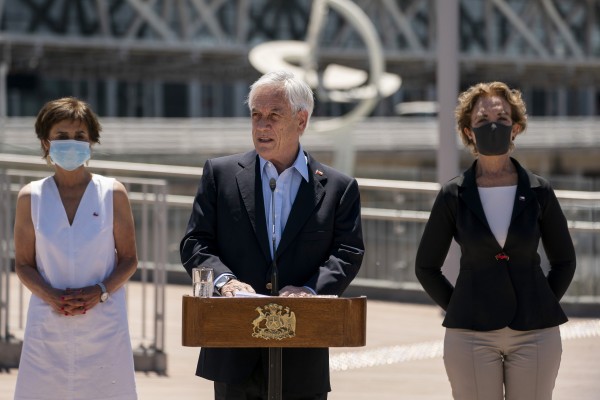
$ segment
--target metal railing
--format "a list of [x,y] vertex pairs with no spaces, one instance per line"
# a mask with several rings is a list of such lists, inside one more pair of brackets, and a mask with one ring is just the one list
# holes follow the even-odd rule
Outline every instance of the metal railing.
[[[148,283],[151,275],[157,292],[154,319],[154,339],[150,346],[161,350],[164,339],[164,286],[167,273],[183,273],[179,258],[179,242],[185,231],[198,181],[202,172],[201,168],[102,161],[91,161],[90,170],[117,178],[128,186],[136,224],[140,265],[140,279]],[[439,184],[431,182],[397,181],[370,179],[358,179],[362,201],[363,233],[366,249],[363,265],[353,285],[379,287],[389,290],[407,289],[421,291],[414,275],[414,263],[417,247],[435,197],[439,189]],[[600,304],[600,192],[555,190],[556,194],[567,217],[578,257],[578,266],[575,277],[566,298],[570,302]],[[46,170],[45,175],[49,174],[47,168],[37,157],[0,155],[0,170],[4,169],[11,183],[11,195],[2,198],[12,197],[25,182],[15,180],[20,173],[15,170]],[[7,233],[11,230],[5,226],[12,218],[11,205],[15,202],[9,198],[2,210],[0,229]],[[0,239],[6,243],[13,235],[5,233]],[[145,340],[149,333],[142,327],[141,337]],[[160,263],[154,265],[155,260],[164,260],[163,268]],[[151,306],[145,303],[143,313]],[[163,179],[147,179],[158,176]],[[543,249],[539,248],[544,260]]]
[[[134,355],[135,368],[139,371],[152,371],[161,374],[166,374],[165,331],[165,323],[166,249],[164,245],[167,240],[167,202],[168,185],[165,180],[127,177],[118,177],[128,191],[136,226],[136,238],[139,262],[135,277],[139,281],[142,302],[140,315],[134,317],[140,322],[130,326]],[[0,246],[2,250],[2,256],[0,268],[0,322],[2,326],[0,333],[0,346],[4,351],[0,352],[0,368],[11,368],[17,366],[21,343],[15,332],[23,332],[25,311],[24,300],[25,292],[22,285],[18,285],[19,294],[9,297],[10,279],[16,279],[15,274],[11,272],[13,266],[14,252],[12,237],[15,197],[19,190],[29,181],[49,176],[49,172],[36,171],[20,169],[7,169],[0,165],[0,231]],[[17,300],[15,304],[10,304],[10,298]],[[10,312],[15,312],[17,317],[11,318]]]
[[[414,262],[418,245],[433,202],[440,187],[437,183],[430,182],[396,181],[358,178],[362,204],[363,233],[366,250],[362,268],[351,286],[363,285],[396,290],[400,289],[421,290],[414,273]],[[567,219],[577,254],[577,271],[573,282],[564,300],[577,303],[584,302],[600,303],[600,192],[561,190],[555,190]],[[171,249],[167,257],[174,269],[180,269],[178,243],[183,234],[190,214],[193,201],[193,195],[176,195],[170,194],[167,199],[169,218],[169,236],[174,240],[168,244]],[[539,249],[545,271],[549,267],[543,247]],[[195,191],[199,175],[191,183],[191,191]]]
[[[433,202],[440,187],[438,183],[369,180],[359,179],[363,201],[364,234],[367,245],[365,259],[359,277],[377,281],[382,279],[410,287],[419,287],[414,272],[414,262],[418,245]],[[577,270],[574,280],[567,293],[565,301],[574,302],[600,302],[600,192],[561,190],[555,190],[556,195],[566,216],[577,255]],[[542,266],[546,271],[549,266],[542,245],[539,249],[542,258]]]
[[0,168],[0,372],[4,369],[12,367],[19,362],[19,358],[21,349],[21,342],[15,339],[10,330],[10,315],[12,309],[10,305],[10,287],[11,251],[10,246],[12,234],[8,216],[12,214],[12,198],[10,190],[10,182],[6,174]]

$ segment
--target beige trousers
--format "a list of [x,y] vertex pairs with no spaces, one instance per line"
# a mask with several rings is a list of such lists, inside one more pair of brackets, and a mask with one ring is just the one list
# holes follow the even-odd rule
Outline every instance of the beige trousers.
[[509,328],[485,332],[447,328],[444,343],[444,363],[455,400],[551,400],[562,354],[562,346],[559,327],[527,331],[516,331]]

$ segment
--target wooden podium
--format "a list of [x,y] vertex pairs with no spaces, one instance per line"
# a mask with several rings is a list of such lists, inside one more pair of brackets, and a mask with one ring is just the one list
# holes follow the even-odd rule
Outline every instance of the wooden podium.
[[220,297],[202,298],[185,295],[182,302],[182,345],[192,347],[358,347],[366,345],[366,297],[347,298],[311,297],[272,297],[228,298]]
[[351,298],[315,297],[241,297],[227,298],[221,297],[201,298],[187,295],[183,297],[182,312],[182,346],[199,347],[269,347],[268,400],[280,400],[282,396],[282,358],[281,347],[357,347],[366,345],[366,297]]
[[183,314],[182,345],[193,347],[269,347],[269,359],[268,394],[269,400],[280,400],[282,387],[281,378],[282,369],[281,347],[353,347],[364,346],[366,342],[367,308],[367,297],[348,298],[328,297],[213,297],[205,298],[201,297],[183,296]]

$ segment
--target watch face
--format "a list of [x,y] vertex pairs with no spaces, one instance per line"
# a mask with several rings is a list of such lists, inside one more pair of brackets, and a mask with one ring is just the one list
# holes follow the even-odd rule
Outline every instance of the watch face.
[[101,294],[100,299],[101,302],[105,302],[108,298],[109,296],[108,292],[105,292]]

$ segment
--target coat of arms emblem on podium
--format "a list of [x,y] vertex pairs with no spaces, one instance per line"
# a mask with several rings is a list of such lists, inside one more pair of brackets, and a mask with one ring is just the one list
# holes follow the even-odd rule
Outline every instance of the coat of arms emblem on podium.
[[280,340],[294,337],[296,328],[296,317],[289,307],[285,307],[274,303],[271,303],[262,307],[257,307],[256,310],[259,315],[252,323],[253,327],[252,337],[261,338],[267,340],[273,339]]

